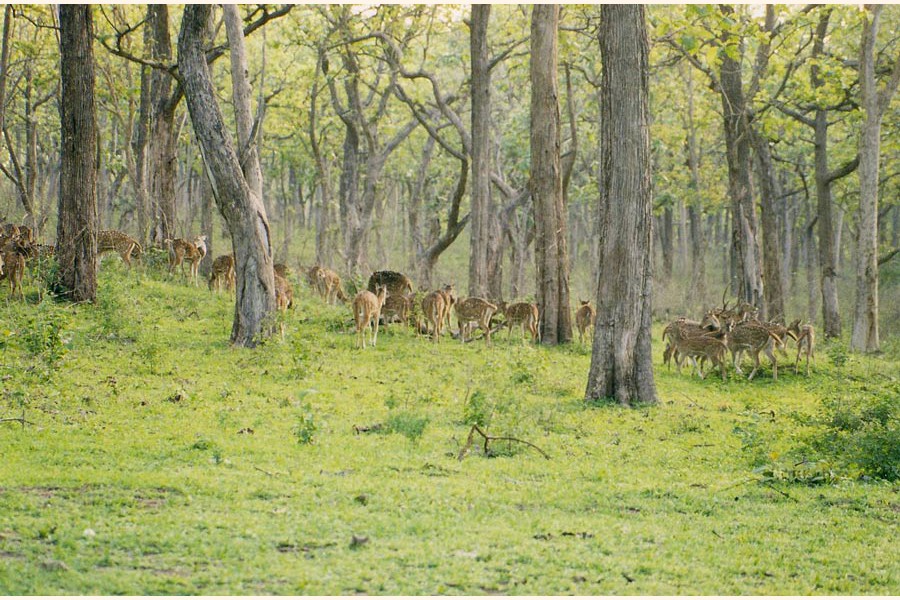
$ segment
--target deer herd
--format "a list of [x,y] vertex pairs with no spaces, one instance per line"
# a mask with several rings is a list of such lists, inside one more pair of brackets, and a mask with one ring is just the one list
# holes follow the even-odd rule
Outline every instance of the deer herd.
[[[479,297],[459,298],[451,284],[432,291],[416,292],[410,279],[402,273],[385,270],[372,273],[367,286],[351,299],[345,293],[340,276],[328,267],[316,265],[302,270],[309,287],[329,305],[350,302],[355,326],[357,347],[376,346],[379,326],[398,321],[414,327],[417,335],[424,334],[438,344],[446,332],[464,342],[471,341],[475,327],[482,330],[486,345],[491,346],[491,333],[506,326],[508,340],[514,327],[534,342],[540,341],[540,312],[537,304],[525,302],[495,302]],[[760,352],[772,363],[773,379],[777,379],[778,367],[776,352],[784,353],[788,337],[796,342],[795,372],[799,372],[801,355],[805,355],[807,377],[815,349],[814,327],[796,320],[787,325],[759,320],[757,308],[743,301],[730,310],[726,301],[722,307],[708,310],[701,321],[680,317],[667,324],[661,337],[664,342],[663,361],[668,369],[673,360],[679,373],[686,358],[691,363],[691,372],[705,378],[708,372],[718,368],[724,381],[728,353],[735,372],[742,375],[741,360],[746,352],[754,362],[748,377],[751,381],[760,369]],[[27,259],[53,256],[54,246],[35,243],[32,229],[22,225],[0,224],[0,279],[9,279],[11,297],[23,298],[22,282]],[[188,239],[168,239],[163,242],[168,254],[168,271],[172,275],[178,267],[193,285],[197,285],[199,265],[208,252],[206,235]],[[132,259],[142,260],[143,248],[135,239],[119,231],[102,229],[97,236],[97,254],[116,252],[130,269]],[[233,253],[214,258],[207,285],[211,291],[235,290],[235,261]],[[293,289],[289,280],[290,270],[285,264],[275,264],[275,304],[280,312],[293,307]],[[597,312],[589,301],[581,301],[574,315],[580,343],[590,339]],[[451,311],[455,311],[458,335],[451,331]],[[492,320],[502,315],[502,323],[492,331]],[[185,262],[190,274],[185,275]]]

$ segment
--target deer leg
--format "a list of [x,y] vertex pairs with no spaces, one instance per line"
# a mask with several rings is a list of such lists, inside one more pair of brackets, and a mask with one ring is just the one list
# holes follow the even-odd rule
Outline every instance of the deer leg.
[[377,338],[379,326],[380,313],[375,313],[374,318],[374,330],[373,337],[372,346],[375,347],[377,343]]
[[759,352],[758,350],[753,353],[754,363],[754,367],[753,371],[749,374],[748,381],[752,380],[755,375],[760,367]]

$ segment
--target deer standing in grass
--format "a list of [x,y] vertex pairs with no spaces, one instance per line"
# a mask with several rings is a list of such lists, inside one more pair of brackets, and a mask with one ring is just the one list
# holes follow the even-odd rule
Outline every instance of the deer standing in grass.
[[482,298],[476,297],[470,297],[459,302],[456,306],[456,311],[459,330],[459,335],[461,342],[466,343],[467,334],[471,331],[472,324],[477,324],[485,333],[486,345],[491,346],[491,332],[490,325],[492,317],[498,307]]
[[584,344],[584,335],[589,329],[593,329],[596,315],[596,311],[592,305],[590,300],[586,301],[580,299],[580,306],[576,312],[575,316],[576,326],[579,332],[579,339],[580,343]]
[[431,292],[424,297],[422,301],[422,308],[426,324],[431,323],[433,341],[439,342],[443,329],[445,315],[445,311],[449,312],[446,305],[446,299],[442,290],[437,290]]
[[812,357],[814,362],[815,330],[811,324],[800,325],[800,321],[798,318],[789,328],[794,334],[797,344],[797,354],[795,362],[795,374],[799,372],[799,362],[801,354],[805,349],[806,361],[806,375],[810,376],[810,358]]
[[222,290],[223,284],[226,290],[233,291],[235,287],[235,266],[233,254],[228,254],[219,256],[215,259],[212,266],[208,285],[210,290]]
[[184,275],[184,261],[186,260],[190,265],[190,280],[197,286],[197,276],[200,262],[205,256],[207,252],[206,239],[207,241],[207,235],[200,235],[190,241],[179,238],[164,240],[169,253],[170,273],[173,273],[175,268],[180,265]]
[[366,348],[365,331],[371,327],[373,331],[371,344],[374,348],[377,342],[378,326],[381,309],[388,294],[387,287],[378,285],[375,293],[365,290],[358,293],[352,302],[357,335],[357,348]]
[[509,340],[511,335],[511,331],[514,325],[519,325],[524,336],[526,328],[530,334],[533,342],[537,342],[539,337],[538,330],[538,323],[539,313],[537,305],[523,302],[511,304],[501,301],[498,307],[498,312],[503,314],[506,321],[508,331],[507,340]]
[[122,232],[115,230],[102,230],[98,232],[97,239],[98,255],[102,254],[106,252],[114,251],[118,253],[125,264],[130,268],[132,255],[136,259],[140,260],[143,250],[140,244],[133,238]]

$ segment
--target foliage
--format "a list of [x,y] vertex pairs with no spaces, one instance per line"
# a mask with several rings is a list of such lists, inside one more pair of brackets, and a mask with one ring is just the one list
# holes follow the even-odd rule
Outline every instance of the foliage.
[[310,404],[305,404],[301,409],[300,413],[296,419],[296,423],[292,431],[299,444],[311,444],[314,440],[314,436],[318,428],[316,422],[314,413]]

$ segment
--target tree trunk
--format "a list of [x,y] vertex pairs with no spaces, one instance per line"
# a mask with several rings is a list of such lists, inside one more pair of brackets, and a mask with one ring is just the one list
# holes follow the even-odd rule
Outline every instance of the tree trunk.
[[[150,66],[142,66],[141,71],[140,100],[139,111],[132,143],[132,150],[134,157],[134,174],[132,178],[137,206],[138,226],[138,240],[144,247],[151,238],[150,233],[152,208],[148,193],[149,184],[148,155],[147,156],[151,115],[151,91],[152,71]],[[152,48],[153,31],[149,24],[144,29],[144,44],[145,52],[152,56],[149,49]],[[149,23],[152,9],[148,7],[147,19]]]
[[491,160],[490,141],[491,105],[489,60],[487,38],[488,23],[491,8],[489,4],[472,5],[470,23],[472,120],[471,131],[472,139],[471,158],[472,177],[471,200],[471,212],[472,226],[470,238],[469,274],[468,295],[483,297],[488,295],[490,285],[488,261],[491,230],[490,226],[491,218],[490,210],[491,202],[490,173]]
[[[252,191],[244,177],[235,144],[228,132],[216,98],[204,49],[204,39],[211,10],[211,5],[188,5],[185,9],[178,43],[179,53],[179,65],[184,93],[197,139],[199,143],[217,204],[228,225],[235,254],[236,282],[236,304],[231,340],[236,346],[251,346],[272,334],[272,327],[266,318],[275,311],[275,298],[271,235],[265,208],[260,198]],[[242,73],[232,73],[232,77],[240,77]]]
[[687,291],[687,304],[697,308],[705,307],[706,289],[706,266],[705,262],[706,244],[703,227],[700,186],[700,149],[697,141],[694,105],[693,70],[688,67],[686,77],[687,109],[687,142],[686,146],[687,160],[691,178],[691,197],[688,203],[688,217],[690,229],[691,246],[691,273],[690,286]]
[[[732,247],[737,268],[737,285],[735,291],[739,298],[764,310],[763,284],[761,270],[757,219],[752,196],[750,173],[752,165],[746,102],[744,95],[740,61],[729,56],[723,49],[720,53],[722,61],[720,76],[721,92],[724,121],[732,220]],[[723,5],[721,9],[727,16],[733,12],[732,8]],[[727,43],[732,34],[725,33],[722,41]]]
[[781,194],[768,140],[751,125],[748,129],[756,158],[756,163],[760,192],[760,207],[763,247],[763,270],[765,301],[764,317],[772,321],[782,321],[785,315],[783,280],[784,263],[778,227],[776,206]]
[[262,170],[256,140],[251,139],[254,121],[251,106],[251,98],[252,92],[249,80],[249,71],[241,19],[237,4],[223,4],[224,18],[230,51],[233,95],[239,157],[245,178],[252,192],[264,203]]
[[569,300],[569,274],[566,221],[566,209],[564,205],[560,156],[560,116],[557,77],[558,68],[557,49],[559,6],[541,4],[533,7],[531,26],[531,64],[530,68],[531,94],[531,174],[530,183],[536,230],[535,250],[537,303],[541,310],[541,342],[546,345],[557,345],[571,341],[571,310]]
[[94,94],[94,73],[92,7],[85,5],[60,5],[59,10],[60,29],[61,81],[60,118],[61,122],[61,163],[56,254],[59,268],[53,287],[56,294],[65,299],[77,302],[96,300],[97,286],[97,192],[98,148]]
[[612,398],[626,406],[636,401],[656,403],[657,397],[652,368],[651,339],[651,200],[649,81],[649,43],[645,20],[645,8],[641,5],[602,5],[599,33],[603,69],[602,82],[602,124],[601,197],[598,209],[601,238],[599,280],[596,296],[597,313],[586,399]]
[[661,218],[661,224],[659,237],[660,241],[661,255],[663,267],[663,287],[671,280],[673,270],[673,261],[675,253],[674,230],[674,223],[673,212],[671,204],[667,204],[664,208],[663,214]]
[[[415,182],[411,190],[408,213],[409,218],[410,238],[412,243],[410,252],[409,267],[410,272],[415,272],[419,262],[417,257],[423,252],[425,245],[423,237],[423,207],[428,178],[427,174],[433,155],[435,143],[435,139],[429,135],[426,140],[422,152],[422,157]],[[425,285],[426,279],[425,275],[429,275],[426,281],[430,281],[430,273],[424,270],[419,272],[420,285]]]
[[856,351],[875,352],[879,350],[878,259],[878,201],[881,121],[900,80],[900,61],[894,65],[892,78],[881,91],[876,85],[875,70],[876,55],[875,46],[883,5],[868,5],[865,19],[861,46],[860,77],[862,104],[865,114],[860,137],[858,174],[860,185],[860,197],[856,262],[856,307],[850,347]]
[[[171,96],[172,77],[169,73],[159,69],[154,69],[151,75],[151,116],[149,168],[149,184],[150,196],[155,205],[152,241],[160,246],[163,240],[176,237],[176,180],[177,154],[175,128],[175,110],[177,105]],[[171,62],[172,53],[168,22],[168,5],[148,5],[148,25],[153,30],[152,53],[153,60],[163,62]]]
[[206,236],[207,253],[202,260],[200,264],[200,273],[205,277],[209,277],[214,259],[214,215],[213,210],[214,200],[211,186],[207,172],[200,164],[203,171],[199,176],[199,192],[201,207],[201,222],[200,233]]

